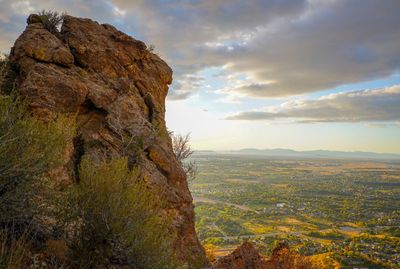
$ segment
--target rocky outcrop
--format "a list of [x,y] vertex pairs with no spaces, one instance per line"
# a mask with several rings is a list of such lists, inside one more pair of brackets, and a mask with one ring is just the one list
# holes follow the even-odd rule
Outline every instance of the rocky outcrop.
[[308,257],[302,256],[295,252],[291,251],[288,244],[284,241],[282,241],[275,247],[269,259],[267,260],[261,256],[253,244],[249,242],[245,242],[229,255],[218,259],[213,265],[213,269],[308,269],[337,268],[335,267],[325,267],[325,265],[318,264]]
[[66,16],[59,34],[49,32],[35,15],[30,15],[26,29],[16,41],[10,55],[11,64],[16,74],[17,87],[26,100],[33,114],[46,122],[61,114],[75,115],[78,129],[77,135],[69,144],[66,164],[59,176],[66,182],[79,181],[78,165],[84,155],[94,160],[118,156],[127,156],[131,165],[140,165],[143,180],[159,192],[160,199],[165,201],[165,210],[173,219],[173,230],[178,236],[173,247],[180,258],[191,263],[195,261],[207,265],[205,254],[195,234],[192,198],[188,188],[185,174],[173,153],[170,139],[165,124],[165,100],[172,77],[172,70],[163,60],[149,50],[144,43],[125,34],[108,24],[100,24],[92,20]]
[[289,246],[286,242],[282,241],[275,248],[272,253],[269,260],[267,262],[267,268],[270,269],[311,269],[313,268],[311,264],[307,259],[307,258],[300,255],[290,250]]
[[267,264],[265,260],[259,253],[252,243],[246,241],[229,255],[220,258],[214,263],[213,268],[216,269],[267,269]]

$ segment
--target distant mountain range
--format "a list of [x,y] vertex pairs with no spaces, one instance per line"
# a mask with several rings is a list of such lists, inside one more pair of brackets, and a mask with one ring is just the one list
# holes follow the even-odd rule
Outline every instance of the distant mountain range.
[[196,153],[203,154],[216,154],[220,153],[225,154],[250,155],[262,156],[281,157],[291,157],[314,158],[337,158],[360,159],[386,159],[400,160],[400,154],[383,153],[379,153],[358,151],[335,151],[323,150],[301,151],[297,151],[289,149],[265,149],[245,148],[245,149],[226,151],[199,151]]

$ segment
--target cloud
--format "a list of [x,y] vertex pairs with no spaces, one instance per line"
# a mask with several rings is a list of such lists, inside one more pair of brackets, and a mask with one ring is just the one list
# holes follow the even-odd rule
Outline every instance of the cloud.
[[[265,31],[256,37],[246,50],[235,58],[232,69],[238,72],[247,72],[252,75],[257,87],[232,89],[232,91],[245,91],[248,95],[258,97],[269,97],[294,95],[323,90],[346,84],[386,77],[398,72],[400,68],[400,47],[395,47],[395,43],[400,41],[400,33],[396,25],[400,25],[400,17],[395,14],[400,6],[400,1],[384,1],[386,2],[366,1],[337,1],[326,6],[319,4],[313,13],[294,21],[280,25],[275,32]],[[262,83],[267,80],[275,82],[271,84]]]
[[399,122],[395,123],[397,122],[393,123],[369,123],[368,122],[367,127],[373,128],[377,128],[381,129],[379,128],[393,127],[400,128],[400,124]]
[[276,83],[272,82],[270,83],[257,83],[247,84],[230,89],[225,91],[229,93],[236,93],[241,94],[246,96],[261,97],[277,97],[282,96],[282,92],[275,88],[274,84]]
[[[255,35],[258,27],[271,23],[284,18],[290,18],[299,14],[307,7],[307,0],[285,1],[279,1],[275,0],[269,1],[258,0],[248,1],[234,0],[210,1],[136,1],[134,6],[129,0],[114,0],[114,4],[131,14],[124,22],[129,25],[136,25],[139,32],[146,33],[143,37],[147,42],[155,44],[158,53],[174,66],[174,80],[172,92],[172,96],[179,85],[184,83],[183,77],[187,74],[194,74],[208,67],[223,66],[229,62],[230,55],[245,49],[247,45]],[[205,87],[188,87],[186,93],[193,94]]]
[[188,98],[190,95],[191,97],[191,92],[186,92],[188,91],[183,92],[175,91],[171,91],[168,95],[168,100],[176,101],[177,100],[184,100]]
[[380,89],[343,92],[330,94],[314,100],[297,100],[283,103],[279,106],[272,107],[268,107],[263,110],[255,111],[244,111],[227,117],[228,120],[267,120],[290,119],[300,122],[308,123],[319,122],[391,122],[400,120],[400,85],[396,85],[389,87]]
[[180,80],[176,81],[175,82],[172,86],[170,90],[170,92],[167,96],[169,100],[183,100],[188,98],[195,92],[204,87],[206,87],[205,82],[205,78],[197,74],[185,74],[180,77]]
[[397,72],[400,68],[400,47],[396,44],[400,43],[400,31],[398,31],[400,2],[396,0],[378,1],[373,0],[335,1],[192,1],[183,2],[171,1],[166,2],[142,1],[133,8],[128,0],[118,0],[113,2],[134,15],[135,20],[144,23],[139,27],[145,30],[147,39],[154,43],[176,70],[175,79],[179,81],[182,74],[195,73],[204,68],[218,66],[226,66],[227,72],[246,75],[246,86],[233,87],[225,94],[234,93],[259,98],[298,95],[328,89],[341,85],[387,77]]
[[306,93],[329,89],[341,85],[387,77],[400,71],[400,32],[397,27],[400,23],[400,0],[354,0],[350,1],[336,0],[323,1],[317,0],[219,0],[190,1],[120,0],[101,0],[97,1],[83,0],[66,1],[62,0],[8,0],[2,0],[0,4],[0,51],[7,52],[13,41],[25,26],[26,13],[44,8],[67,12],[73,15],[92,18],[101,22],[116,24],[118,28],[138,38],[156,46],[156,52],[171,65],[174,71],[174,79],[170,99],[187,98],[203,89],[205,85],[183,87],[187,82],[187,75],[195,75],[204,68],[224,66],[227,73],[246,77],[242,84],[236,85],[224,90],[224,94],[260,98],[299,95]]

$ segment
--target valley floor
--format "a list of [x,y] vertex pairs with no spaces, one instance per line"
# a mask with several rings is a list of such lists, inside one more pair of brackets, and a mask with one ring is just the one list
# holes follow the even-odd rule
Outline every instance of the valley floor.
[[223,256],[230,252],[245,239],[255,242],[265,255],[269,255],[277,241],[283,239],[289,241],[291,247],[304,255],[320,257],[327,256],[335,259],[344,268],[362,267],[371,268],[400,268],[400,163],[395,161],[347,160],[277,158],[268,157],[213,154],[201,155],[194,155],[194,160],[199,167],[200,175],[190,186],[196,205],[196,223],[199,236],[205,246],[212,249],[216,256]]

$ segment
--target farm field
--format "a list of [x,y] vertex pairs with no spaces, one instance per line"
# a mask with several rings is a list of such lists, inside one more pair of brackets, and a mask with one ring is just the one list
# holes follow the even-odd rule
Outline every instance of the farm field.
[[392,161],[353,160],[275,158],[262,156],[251,156],[207,153],[194,155],[193,159],[198,165],[199,173],[195,181],[189,184],[195,201],[196,225],[198,234],[204,245],[213,249],[217,256],[226,254],[246,239],[255,242],[267,256],[276,242],[283,239],[287,240],[292,247],[304,255],[327,256],[334,259],[344,268],[363,266],[369,268],[400,268],[400,163]]

